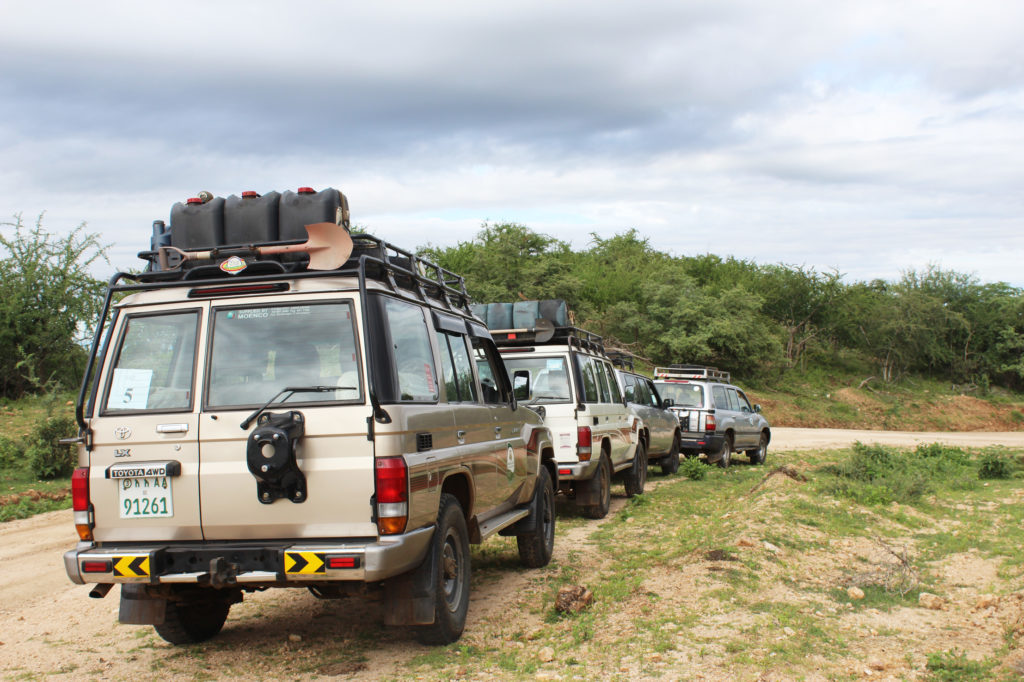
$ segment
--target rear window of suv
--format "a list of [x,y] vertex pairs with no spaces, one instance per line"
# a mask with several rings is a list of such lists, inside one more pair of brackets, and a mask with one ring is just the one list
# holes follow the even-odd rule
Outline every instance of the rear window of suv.
[[571,388],[567,364],[565,357],[515,357],[505,356],[504,360],[510,378],[517,371],[525,370],[530,372],[530,384],[531,392],[530,401],[538,403],[572,402]]
[[704,404],[704,386],[700,384],[690,383],[680,383],[656,382],[657,389],[662,398],[672,399],[675,407],[684,407],[701,408]]

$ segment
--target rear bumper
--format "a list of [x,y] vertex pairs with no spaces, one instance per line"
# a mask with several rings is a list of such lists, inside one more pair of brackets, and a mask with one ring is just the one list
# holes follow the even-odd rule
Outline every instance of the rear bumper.
[[600,458],[599,457],[583,462],[555,462],[559,482],[569,480],[590,480],[594,475],[600,462]]
[[721,449],[724,439],[724,435],[701,433],[695,434],[683,432],[680,442],[682,451],[690,453],[705,453],[705,454],[717,452]]
[[188,584],[211,585],[218,587],[269,584],[303,586],[309,583],[347,581],[375,582],[407,572],[420,564],[425,556],[434,530],[432,526],[373,541],[229,543],[143,544],[91,546],[83,545],[64,554],[65,570],[75,584],[100,583]]

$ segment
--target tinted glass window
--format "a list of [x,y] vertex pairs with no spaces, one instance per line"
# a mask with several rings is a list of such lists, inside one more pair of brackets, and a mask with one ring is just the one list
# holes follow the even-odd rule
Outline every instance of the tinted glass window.
[[500,364],[496,359],[492,346],[481,339],[473,337],[472,341],[483,401],[489,404],[503,404],[509,402],[504,390],[505,383],[500,380],[501,373]]
[[656,384],[662,397],[671,399],[675,406],[682,407],[702,408],[704,404],[704,388],[701,384],[659,382]]
[[653,382],[647,379],[643,379],[642,381],[645,387],[647,398],[647,404],[653,407],[660,407],[661,400],[657,390]]
[[635,396],[636,394],[636,380],[634,376],[627,374],[621,374],[620,377],[621,377],[624,388],[623,394],[628,402],[638,402]]
[[198,311],[183,313],[129,317],[123,328],[120,350],[110,377],[105,411],[142,410],[186,410],[191,408]]
[[612,402],[609,386],[609,379],[607,369],[604,363],[595,360],[593,363],[597,373],[598,381],[598,386],[600,397],[600,402],[604,403],[608,403]]
[[284,305],[261,307],[215,308],[207,397],[207,405],[219,407],[255,405],[270,399],[286,387],[334,386],[334,390],[315,392],[298,392],[281,402],[317,402],[361,399],[362,392],[353,316],[350,303],[345,302],[313,305]]
[[733,409],[730,404],[726,387],[719,385],[712,385],[712,394],[716,409],[728,410]]
[[583,395],[583,401],[587,403],[595,403],[599,401],[598,380],[592,359],[587,356],[576,354],[575,357],[581,378],[581,387]]
[[525,370],[530,372],[531,395],[529,400],[533,402],[568,402],[572,400],[571,388],[568,367],[564,357],[512,357],[505,355],[503,359],[510,378],[518,371]]
[[738,409],[742,411],[752,412],[753,410],[748,400],[743,392],[737,389],[733,392],[735,392],[735,396],[738,402]]
[[644,405],[651,405],[651,398],[649,390],[645,383],[642,379],[636,379],[636,403]]
[[447,401],[452,402],[476,402],[476,388],[473,379],[470,359],[464,336],[456,334],[438,332],[438,342],[441,359],[443,378],[446,387]]
[[610,402],[618,403],[622,403],[623,401],[622,395],[618,384],[615,378],[614,369],[610,364],[602,362],[598,363],[602,367],[607,380],[607,384],[610,392]]
[[437,376],[429,341],[429,332],[422,310],[419,306],[389,298],[385,300],[386,315],[391,339],[391,349],[396,369],[401,401],[428,402],[436,401],[438,396]]

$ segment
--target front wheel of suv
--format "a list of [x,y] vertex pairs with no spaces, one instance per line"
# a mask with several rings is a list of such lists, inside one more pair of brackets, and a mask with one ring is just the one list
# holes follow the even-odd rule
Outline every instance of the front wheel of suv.
[[768,442],[768,435],[762,432],[757,449],[747,451],[747,455],[751,464],[754,465],[759,465],[764,464],[766,457]]
[[536,527],[532,532],[516,536],[518,550],[521,564],[529,568],[539,568],[547,565],[551,558],[553,551],[555,528],[555,511],[554,490],[550,475],[546,467],[541,464],[536,483],[537,488],[531,513],[535,516]]
[[643,440],[637,442],[636,450],[632,465],[626,475],[624,482],[626,497],[632,497],[642,494],[644,491],[647,475],[648,462],[647,458],[646,449]]

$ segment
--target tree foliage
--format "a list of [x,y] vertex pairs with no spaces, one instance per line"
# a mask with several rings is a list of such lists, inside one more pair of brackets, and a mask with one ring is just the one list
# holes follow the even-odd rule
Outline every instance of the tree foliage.
[[26,228],[19,214],[13,222],[0,223],[0,382],[0,396],[16,398],[52,382],[67,386],[75,385],[81,378],[86,352],[83,346],[99,313],[105,284],[91,275],[88,268],[105,257],[105,248],[99,241],[98,235],[87,232],[84,223],[65,236],[54,236],[43,229],[41,215],[32,228]]
[[982,284],[973,276],[930,267],[922,272],[908,271],[898,281],[844,282],[840,272],[779,264],[764,264],[713,255],[673,256],[661,252],[633,229],[606,239],[593,235],[590,247],[575,252],[564,242],[516,224],[485,224],[475,240],[446,248],[427,247],[428,256],[465,277],[472,297],[481,302],[563,298],[576,312],[578,324],[658,364],[689,362],[716,365],[746,378],[770,376],[812,363],[817,366],[848,365],[851,359],[865,372],[891,382],[911,372],[984,387],[996,383],[1013,388],[1024,387],[1024,291],[1006,284]]

